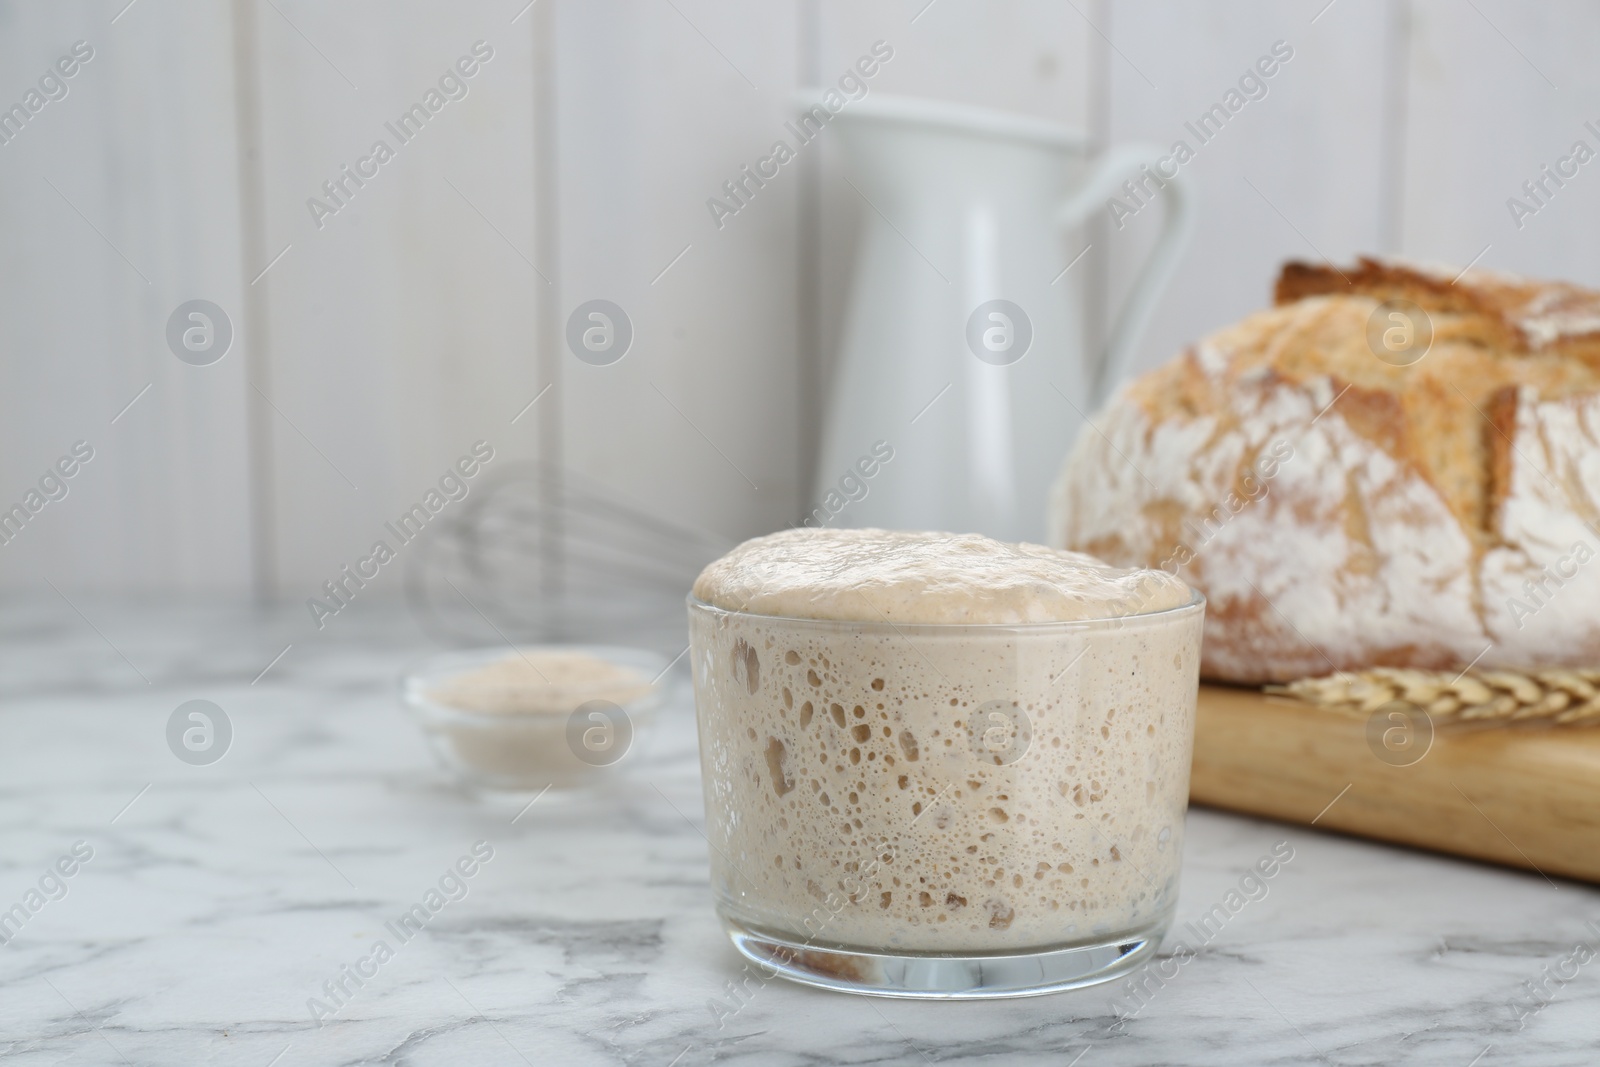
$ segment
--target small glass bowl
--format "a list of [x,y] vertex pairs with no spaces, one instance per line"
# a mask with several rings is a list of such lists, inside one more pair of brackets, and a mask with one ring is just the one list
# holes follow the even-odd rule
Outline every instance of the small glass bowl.
[[[405,673],[401,680],[401,702],[417,720],[442,766],[468,784],[494,789],[539,791],[549,787],[561,789],[587,785],[612,775],[652,723],[662,696],[661,677],[670,665],[664,657],[647,650],[617,646],[579,645],[545,645],[511,649],[500,647],[453,652],[430,657]],[[558,653],[585,654],[628,669],[650,681],[647,692],[618,704],[606,698],[603,691],[573,693],[573,707],[568,711],[492,712],[465,709],[440,702],[432,694],[445,681],[523,653]]]

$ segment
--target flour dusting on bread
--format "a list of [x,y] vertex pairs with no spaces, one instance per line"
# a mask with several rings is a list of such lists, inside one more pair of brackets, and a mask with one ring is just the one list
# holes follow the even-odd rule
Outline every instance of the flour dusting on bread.
[[[1167,566],[1209,596],[1203,671],[1210,678],[1241,682],[1278,681],[1372,666],[1529,668],[1600,663],[1600,533],[1600,294],[1563,284],[1365,259],[1351,269],[1288,264],[1276,287],[1279,306],[1250,316],[1123,388],[1083,432],[1063,468],[1052,498],[1052,543],[1127,566]],[[1381,301],[1408,299],[1429,312],[1433,345],[1421,361],[1401,368],[1377,359],[1367,346],[1367,321]],[[1283,454],[1266,478],[1259,459]]]

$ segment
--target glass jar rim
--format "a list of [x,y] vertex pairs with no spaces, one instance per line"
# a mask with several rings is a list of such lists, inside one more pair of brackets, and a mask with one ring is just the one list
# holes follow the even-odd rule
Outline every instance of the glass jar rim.
[[799,628],[846,629],[904,635],[909,632],[931,635],[968,632],[998,634],[1018,633],[1033,634],[1080,631],[1115,630],[1134,626],[1176,621],[1203,612],[1208,600],[1199,589],[1190,586],[1191,598],[1183,604],[1151,611],[1085,619],[1026,622],[977,622],[927,623],[899,622],[885,618],[881,620],[860,620],[777,615],[723,608],[690,594],[686,599],[689,611]]

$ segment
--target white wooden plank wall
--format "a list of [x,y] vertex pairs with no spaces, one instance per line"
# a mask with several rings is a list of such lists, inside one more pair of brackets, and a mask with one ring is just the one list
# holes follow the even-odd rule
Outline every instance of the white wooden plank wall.
[[[881,38],[896,50],[869,90],[976,104],[1083,127],[1101,142],[1172,141],[1280,39],[1295,55],[1182,171],[1200,198],[1196,237],[1136,359],[1142,368],[1264,303],[1281,260],[1385,251],[1600,283],[1600,161],[1587,165],[1519,228],[1504,203],[1581,139],[1600,152],[1600,79],[1584,51],[1600,29],[1593,4],[1374,0],[1036,2],[1032,0],[791,0],[761,5],[563,0],[320,4],[305,0],[116,0],[44,5],[0,2],[0,105],[10,107],[80,39],[95,55],[0,153],[0,507],[17,503],[74,440],[89,440],[96,456],[0,553],[0,582],[9,588],[263,592],[299,601],[356,556],[478,438],[492,441],[501,464],[545,454],[663,518],[737,538],[790,524],[806,509],[824,385],[845,305],[862,208],[829,135],[719,229],[704,202],[780,137],[798,87],[832,80]],[[479,39],[495,57],[319,229],[305,203],[357,159]],[[1099,223],[1076,285],[1119,299],[1153,238],[1160,216],[1148,210],[1121,228]],[[163,339],[168,314],[191,298],[212,299],[233,316],[233,350],[213,367],[179,363]],[[595,297],[622,305],[636,334],[627,357],[607,367],[583,364],[564,348],[565,317]],[[235,37],[259,65],[259,79],[235,81]]]
[[743,537],[787,524],[796,513],[798,481],[796,209],[801,182],[787,167],[719,229],[705,202],[766,153],[782,129],[797,76],[795,4],[735,5],[693,0],[646,4],[599,0],[557,6],[561,316],[590,299],[607,299],[624,308],[636,330],[632,348],[618,363],[592,367],[561,351],[564,463],[677,524]]
[[1589,161],[1519,229],[1505,203],[1512,196],[1531,204],[1521,185],[1539,177],[1542,165],[1554,167],[1579,139],[1600,154],[1600,137],[1584,127],[1587,121],[1600,128],[1600,75],[1591,53],[1600,35],[1600,7],[1577,0],[1529,4],[1500,0],[1474,0],[1475,8],[1448,0],[1417,0],[1412,17],[1404,201],[1404,243],[1417,256],[1464,263],[1488,248],[1481,261],[1485,266],[1600,285],[1600,159]]
[[[1286,4],[1260,0],[1201,5],[1145,0],[1123,0],[1110,8],[1109,141],[1144,140],[1167,149],[1181,139],[1196,153],[1179,171],[1198,199],[1197,226],[1181,266],[1138,351],[1136,370],[1161,362],[1193,340],[1268,303],[1279,264],[1289,258],[1347,261],[1358,252],[1383,251],[1385,202],[1384,137],[1390,115],[1384,96],[1390,25],[1388,5],[1380,0],[1341,0],[1317,16],[1327,1]],[[1280,40],[1294,53],[1265,83],[1266,96],[1248,102],[1204,145],[1189,128]],[[1113,297],[1120,297],[1159,230],[1159,212],[1144,209],[1110,234]]]
[[76,440],[94,448],[94,459],[68,482],[68,496],[45,506],[0,553],[0,574],[9,586],[156,589],[240,588],[248,582],[254,536],[250,515],[243,346],[212,367],[181,364],[164,345],[167,315],[182,301],[204,297],[229,310],[240,307],[237,174],[232,103],[231,27],[226,6],[163,0],[134,7],[118,20],[107,5],[9,3],[0,8],[0,98],[9,109],[80,39],[93,49],[93,58],[68,80],[66,98],[46,104],[0,152],[0,337],[5,387],[0,392],[0,499],[9,510]]
[[[382,536],[382,525],[418,501],[476,440],[487,440],[498,453],[490,468],[532,455],[538,412],[510,421],[540,387],[534,355],[536,289],[544,284],[533,264],[532,37],[529,18],[502,4],[323,4],[264,1],[254,7],[263,68],[264,211],[268,255],[290,249],[258,284],[267,286],[272,357],[260,389],[271,397],[266,423],[271,452],[274,564],[278,591],[300,599]],[[481,41],[493,58],[478,62],[462,99],[449,101],[404,143],[390,129]],[[306,203],[346,165],[354,167],[380,138],[396,152],[319,230]]]

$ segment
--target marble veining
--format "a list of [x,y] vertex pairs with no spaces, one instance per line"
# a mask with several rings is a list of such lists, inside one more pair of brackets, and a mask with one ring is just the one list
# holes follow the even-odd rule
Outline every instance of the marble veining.
[[[434,646],[399,603],[360,603],[316,633],[299,607],[253,611],[189,603],[108,601],[37,598],[0,606],[0,911],[15,905],[77,841],[94,853],[0,948],[0,1059],[29,1064],[640,1064],[1078,1064],[1569,1065],[1591,1067],[1600,1055],[1600,957],[1577,964],[1576,946],[1600,947],[1600,895],[1594,888],[1210,811],[1191,812],[1177,928],[1137,997],[1122,984],[1028,1000],[971,1004],[893,1002],[826,994],[748,973],[719,930],[709,899],[692,707],[684,677],[660,719],[605,790],[542,797],[475,795],[445,779],[395,698],[398,673]],[[165,720],[181,701],[214,700],[235,727],[229,754],[212,766],[186,766],[166,749]],[[457,899],[402,944],[385,928],[479,840],[495,850]],[[324,984],[386,937],[394,951],[323,1026],[307,1008]],[[1235,912],[1224,905],[1244,874],[1281,841],[1294,858]],[[1174,944],[1210,913],[1215,933]],[[289,643],[294,647],[257,682],[250,681]]]

